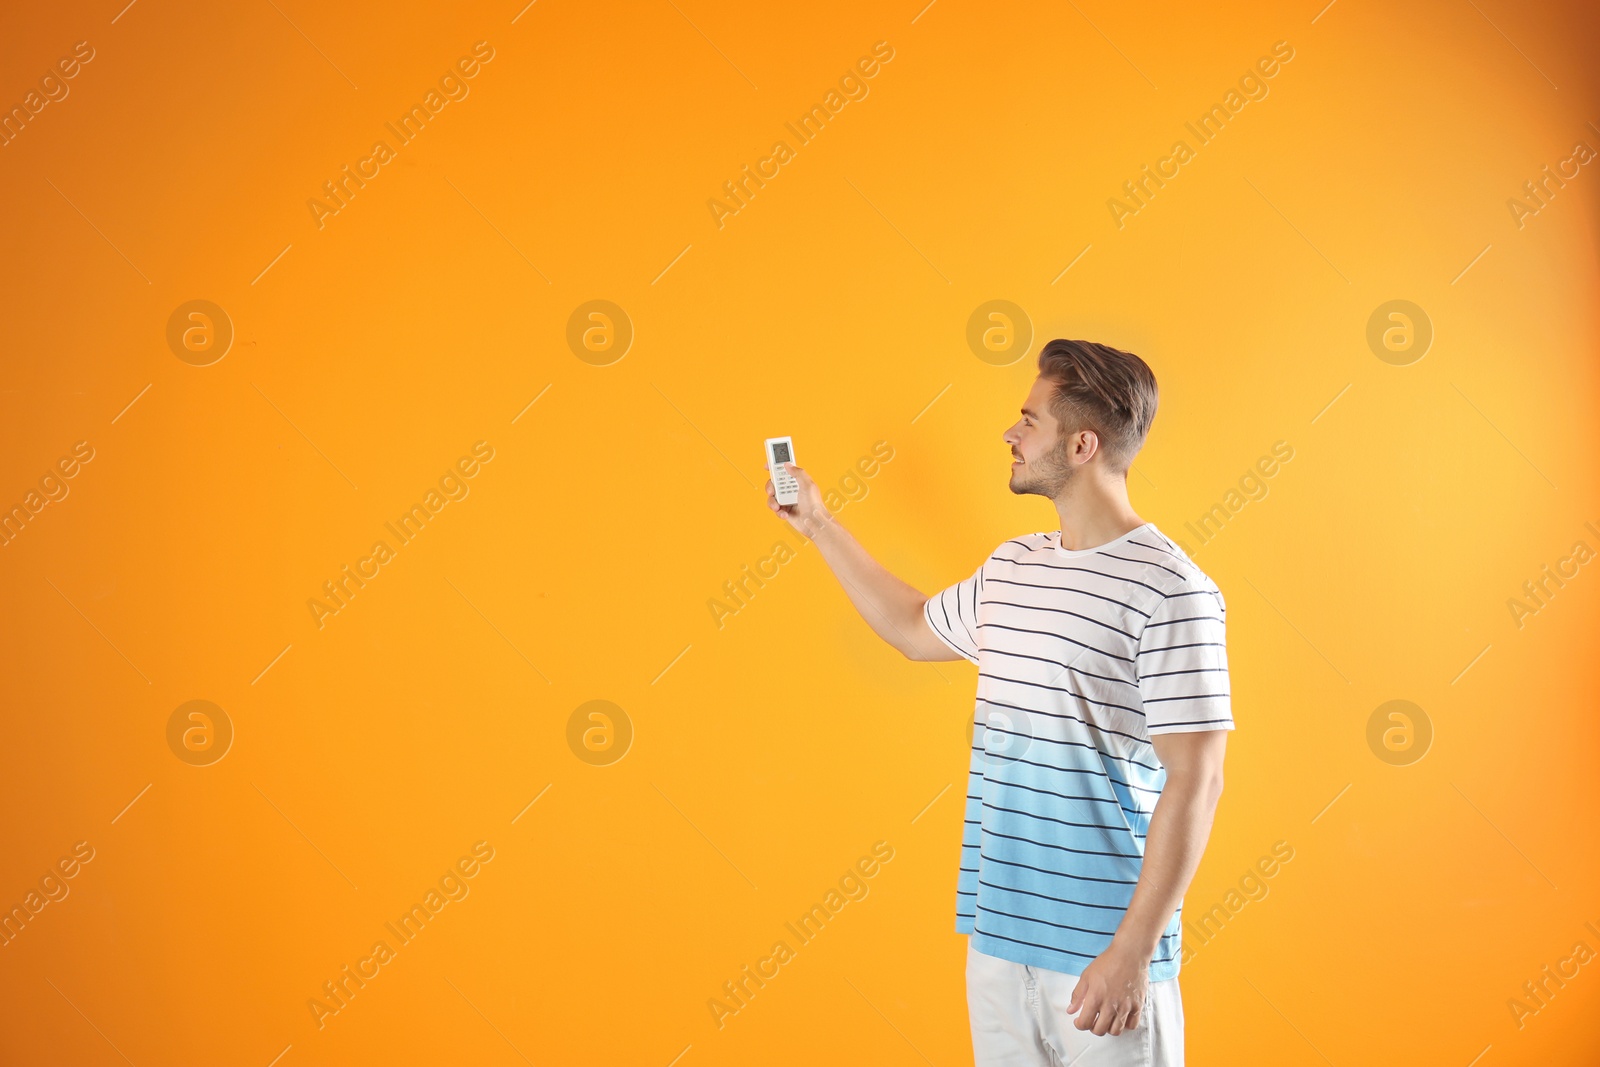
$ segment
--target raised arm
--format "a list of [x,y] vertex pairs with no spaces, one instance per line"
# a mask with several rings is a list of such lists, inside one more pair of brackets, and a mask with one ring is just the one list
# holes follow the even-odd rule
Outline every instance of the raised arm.
[[794,529],[816,545],[858,612],[879,637],[913,661],[952,660],[963,658],[937,636],[925,620],[924,607],[928,598],[882,566],[825,508],[820,490],[804,470],[793,464],[784,465],[799,484],[799,495],[796,505],[778,505],[772,481],[766,482],[767,505]]

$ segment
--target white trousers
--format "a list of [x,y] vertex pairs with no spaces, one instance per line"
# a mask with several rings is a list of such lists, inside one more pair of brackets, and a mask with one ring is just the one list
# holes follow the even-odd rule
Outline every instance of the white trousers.
[[1075,1028],[1075,1016],[1065,1012],[1079,976],[1020,964],[983,954],[972,948],[969,941],[966,975],[970,1019],[976,1067],[1184,1067],[1183,1010],[1177,977],[1150,983],[1149,996],[1137,1026],[1118,1035],[1099,1035]]

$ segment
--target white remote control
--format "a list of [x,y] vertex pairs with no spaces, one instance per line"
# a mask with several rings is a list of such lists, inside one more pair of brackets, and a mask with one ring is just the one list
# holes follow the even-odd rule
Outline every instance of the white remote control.
[[773,483],[777,502],[781,505],[794,505],[798,500],[798,482],[788,473],[783,464],[796,462],[794,454],[792,437],[766,438],[765,445],[768,462],[768,467]]

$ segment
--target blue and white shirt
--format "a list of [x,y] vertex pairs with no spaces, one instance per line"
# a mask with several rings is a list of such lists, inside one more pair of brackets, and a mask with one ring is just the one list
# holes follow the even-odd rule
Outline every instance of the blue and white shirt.
[[[1233,729],[1225,640],[1225,603],[1218,588],[1173,541],[1149,523],[1107,543],[1087,550],[1064,550],[1059,531],[1021,536],[1001,544],[973,575],[928,599],[923,612],[936,635],[980,668],[957,898],[956,931],[973,935],[973,948],[990,956],[1076,975],[1107,948],[1139,881],[1148,827],[1167,776],[1149,739],[1155,733]],[[1181,906],[1159,941],[1148,972],[1153,982],[1179,973]]]

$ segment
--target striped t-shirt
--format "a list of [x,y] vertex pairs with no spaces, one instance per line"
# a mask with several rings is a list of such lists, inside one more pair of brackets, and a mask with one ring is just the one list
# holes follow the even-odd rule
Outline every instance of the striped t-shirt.
[[[1061,548],[1059,531],[1022,536],[1001,544],[973,575],[930,598],[923,611],[931,627],[954,651],[980,666],[958,887],[956,930],[972,935],[975,950],[1007,960],[1076,975],[1108,947],[1140,876],[1146,833],[1167,775],[1149,742],[1152,733],[1233,729],[1225,643],[1225,605],[1219,589],[1174,543],[1150,522],[1096,548],[1074,551]],[[1159,941],[1148,972],[1153,982],[1179,973],[1181,906]]]

